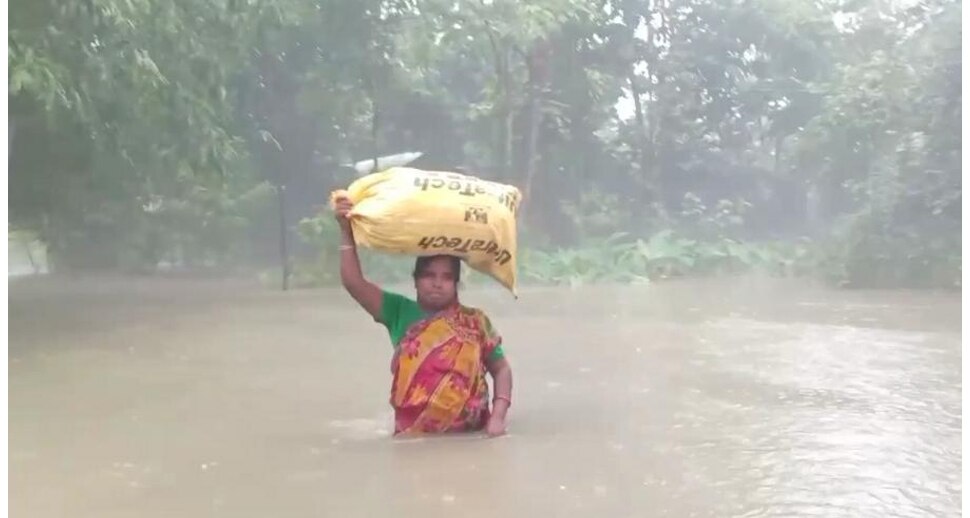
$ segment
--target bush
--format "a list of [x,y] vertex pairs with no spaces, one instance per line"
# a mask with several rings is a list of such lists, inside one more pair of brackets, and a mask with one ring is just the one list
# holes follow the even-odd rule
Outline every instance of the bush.
[[520,274],[524,281],[545,284],[567,284],[575,286],[592,282],[641,283],[675,277],[734,274],[755,271],[776,275],[795,275],[799,270],[799,265],[807,254],[805,244],[772,242],[766,243],[745,243],[731,239],[702,241],[684,237],[671,230],[664,230],[647,239],[632,239],[626,234],[616,234],[604,240],[591,241],[575,247],[549,250],[523,250],[520,266]]

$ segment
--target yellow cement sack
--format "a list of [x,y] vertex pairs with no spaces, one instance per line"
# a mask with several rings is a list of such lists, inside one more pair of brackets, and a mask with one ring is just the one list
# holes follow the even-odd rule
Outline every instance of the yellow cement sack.
[[346,191],[336,191],[331,196],[331,202],[339,194],[346,195],[354,204],[350,219],[357,245],[384,252],[422,256],[444,254],[458,256],[474,269],[492,277],[516,294],[516,215],[522,195],[517,188],[456,173],[429,171],[403,167],[395,167],[363,177],[352,183]]

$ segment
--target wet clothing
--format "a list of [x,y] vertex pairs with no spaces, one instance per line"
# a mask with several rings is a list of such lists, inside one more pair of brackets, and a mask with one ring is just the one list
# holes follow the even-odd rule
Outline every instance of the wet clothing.
[[[391,292],[383,291],[381,310],[381,320],[388,331],[393,346],[397,348],[406,331],[413,325],[428,316],[416,301],[407,297]],[[490,362],[504,358],[504,351],[500,343],[494,350],[489,358]]]
[[411,434],[474,431],[484,429],[490,416],[486,361],[503,356],[495,351],[500,349],[501,339],[486,315],[480,310],[459,305],[432,315],[415,312],[416,303],[398,295],[385,293],[382,309],[382,318],[396,347],[392,368],[393,379],[391,393],[391,403],[395,413],[395,434]]

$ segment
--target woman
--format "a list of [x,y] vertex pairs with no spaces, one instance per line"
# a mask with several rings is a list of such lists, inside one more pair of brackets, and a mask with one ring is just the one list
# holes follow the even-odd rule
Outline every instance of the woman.
[[[395,411],[395,434],[435,433],[485,430],[490,437],[505,434],[507,411],[511,404],[512,372],[501,345],[501,340],[484,312],[459,304],[457,292],[461,263],[458,258],[447,256],[422,257],[417,259],[413,275],[417,296],[415,300],[381,289],[363,277],[348,214],[353,206],[349,199],[342,197],[335,199],[335,216],[341,228],[340,263],[341,280],[346,290],[375,320],[386,327],[395,349],[392,365],[391,403]],[[490,410],[486,372],[492,376],[495,394]]]

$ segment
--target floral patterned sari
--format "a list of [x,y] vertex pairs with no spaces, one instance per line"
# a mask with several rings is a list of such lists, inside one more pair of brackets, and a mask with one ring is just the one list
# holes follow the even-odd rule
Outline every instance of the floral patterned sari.
[[482,429],[489,419],[489,399],[485,360],[501,342],[484,313],[479,310],[457,305],[451,308],[429,317],[413,325],[401,340],[392,365],[393,381],[391,393],[391,403],[395,411],[395,434],[411,434],[474,431]]

